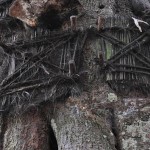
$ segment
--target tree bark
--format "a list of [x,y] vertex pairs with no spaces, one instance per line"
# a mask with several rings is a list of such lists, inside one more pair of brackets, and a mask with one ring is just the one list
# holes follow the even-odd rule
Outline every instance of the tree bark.
[[30,111],[29,112],[16,117],[17,116],[5,116],[7,117],[7,121],[5,124],[5,125],[7,124],[7,128],[6,128],[4,137],[3,146],[3,150],[44,150],[48,150],[50,149],[49,138],[49,131],[46,120],[43,117],[39,111],[35,109],[34,109]]
[[65,103],[57,105],[55,113],[51,121],[51,124],[55,132],[56,137],[58,144],[58,149],[61,150],[61,149],[66,150],[100,150],[98,149],[105,150],[115,150],[115,144],[114,137],[109,127],[105,121],[105,118],[96,116],[89,110],[88,109],[86,105],[81,102],[83,98],[86,102],[86,99],[89,99],[86,94],[80,97],[76,98],[72,98],[70,97]]

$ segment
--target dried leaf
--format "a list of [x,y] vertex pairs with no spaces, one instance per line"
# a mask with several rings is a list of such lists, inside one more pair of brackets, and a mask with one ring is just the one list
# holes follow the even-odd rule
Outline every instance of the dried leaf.
[[149,25],[147,22],[137,19],[133,17],[131,18],[133,19],[135,24],[138,28],[141,33],[142,31],[142,29],[140,25],[139,24],[139,23],[143,23]]

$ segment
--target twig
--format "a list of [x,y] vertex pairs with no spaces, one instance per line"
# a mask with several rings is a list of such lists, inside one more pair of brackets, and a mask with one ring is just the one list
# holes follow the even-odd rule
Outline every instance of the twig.
[[[109,62],[110,64],[114,62],[126,54],[130,51],[138,47],[137,45],[137,41],[142,40],[146,34],[144,32],[141,36],[136,39],[125,46],[113,56],[108,60],[108,64]],[[133,47],[130,46],[134,45],[133,46]]]
[[148,67],[150,67],[150,64],[148,63],[144,60],[137,56],[135,53],[131,52],[130,52],[135,58]]
[[134,73],[143,74],[150,75],[150,73],[142,71],[130,70],[120,69],[116,69],[111,71],[112,72],[121,72]]
[[[16,70],[14,74],[13,74],[7,78],[5,78],[5,81],[4,79],[1,85],[2,89],[1,87],[1,90],[5,90],[7,88],[21,76],[32,68],[34,66],[41,61],[51,53],[53,49],[48,50],[45,54],[44,57],[43,57],[39,60],[35,61],[35,63],[26,69],[22,72],[20,76],[19,73],[20,75],[20,69],[24,68],[24,66],[28,64],[30,61],[29,60],[25,63],[17,70]],[[65,43],[69,40],[70,40],[71,37],[69,37],[68,40],[64,41],[61,43],[58,44],[58,46],[57,44],[55,48],[60,46],[61,45]],[[12,82],[11,79],[13,78],[15,77],[15,78]],[[38,56],[39,52],[38,54],[34,56],[35,57]],[[16,75],[18,74],[19,75],[17,78]],[[31,58],[32,60],[33,58],[33,57]],[[7,84],[8,82],[8,86]]]
[[[5,96],[13,94],[19,92],[26,90],[37,89],[41,87],[44,87],[51,86],[51,87],[58,84],[58,82],[58,81],[62,81],[60,82],[59,82],[59,86],[60,85],[75,83],[73,82],[75,81],[70,78],[66,76],[63,76],[62,75],[60,76],[53,77],[48,79],[50,80],[44,81],[44,82],[39,80],[38,82],[40,83],[37,83],[37,81],[27,82],[19,85],[23,85],[18,87],[18,88],[16,87],[20,84],[17,84],[13,86],[9,87],[11,88],[4,91],[0,91],[1,92],[0,97],[0,98]],[[28,83],[30,85],[25,85]]]
[[134,66],[135,65],[122,64],[115,63],[113,64],[115,68],[115,66],[119,67],[123,67],[132,68],[144,70],[150,71],[150,68],[139,66],[138,65]]

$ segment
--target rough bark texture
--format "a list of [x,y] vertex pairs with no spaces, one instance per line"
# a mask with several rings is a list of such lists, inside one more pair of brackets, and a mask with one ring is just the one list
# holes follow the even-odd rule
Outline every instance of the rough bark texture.
[[62,104],[59,104],[56,108],[55,115],[54,115],[52,120],[51,121],[52,126],[55,132],[56,137],[58,144],[58,149],[61,150],[61,149],[68,150],[100,150],[98,149],[105,150],[115,150],[115,143],[113,135],[109,127],[105,121],[106,121],[104,117],[99,117],[95,115],[89,110],[87,110],[86,105],[81,102],[83,98],[86,101],[88,98],[86,94],[82,96],[84,97],[74,98],[69,98],[66,103]]
[[119,128],[119,137],[122,145],[122,149],[124,150],[128,150],[132,149],[135,150],[139,150],[143,149],[145,150],[149,149],[150,143],[149,139],[150,137],[150,118],[149,120],[150,113],[149,115],[150,109],[149,104],[146,104],[150,101],[149,98],[136,98],[132,97],[134,98],[123,98],[122,101],[121,107],[119,107],[115,110],[116,114],[117,123]]
[[5,131],[4,139],[3,144],[3,149],[6,150],[45,150],[49,150],[50,149],[49,138],[49,131],[46,120],[44,120],[44,118],[41,113],[40,113],[36,110],[31,110],[33,111],[29,112],[26,114],[21,115],[18,117],[7,116],[7,128]]

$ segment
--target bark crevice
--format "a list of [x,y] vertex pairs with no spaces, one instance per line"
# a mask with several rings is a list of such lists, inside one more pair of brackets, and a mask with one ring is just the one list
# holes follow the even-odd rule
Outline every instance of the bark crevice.
[[112,108],[110,109],[111,117],[111,129],[115,139],[115,146],[116,150],[122,150],[121,141],[120,143],[120,139],[119,136],[120,138],[119,134],[119,132],[120,134],[119,129],[117,125],[116,119],[115,112],[114,108]]
[[51,150],[58,150],[58,146],[56,138],[53,130],[51,126],[49,124],[49,143]]
[[8,120],[7,119],[8,113],[6,112],[2,114],[0,114],[1,115],[0,118],[1,116],[0,121],[0,149],[3,150],[3,148],[4,136],[7,129],[7,122]]

